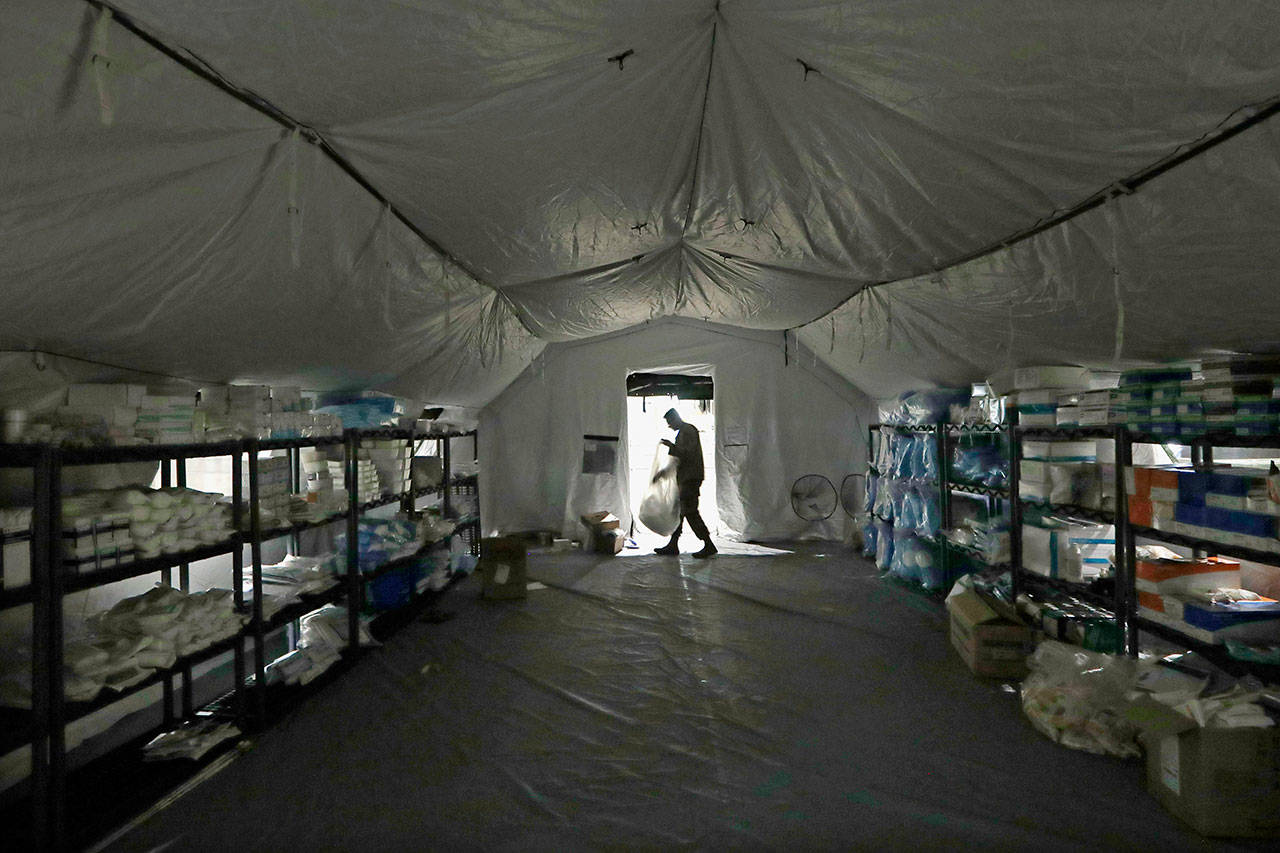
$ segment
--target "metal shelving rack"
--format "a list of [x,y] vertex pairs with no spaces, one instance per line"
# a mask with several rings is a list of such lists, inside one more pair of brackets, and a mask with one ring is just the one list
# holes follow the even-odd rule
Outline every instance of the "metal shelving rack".
[[[242,729],[266,725],[265,637],[323,605],[348,599],[350,652],[359,651],[358,618],[367,579],[359,574],[357,532],[360,513],[397,502],[411,510],[418,498],[441,491],[447,516],[450,490],[477,489],[476,477],[449,478],[447,439],[475,435],[475,431],[422,436],[410,430],[347,430],[342,437],[283,439],[247,439],[215,443],[79,448],[38,445],[0,445],[0,468],[32,470],[31,583],[21,587],[0,589],[0,610],[32,605],[32,710],[0,709],[0,748],[5,752],[27,745],[31,746],[31,839],[36,849],[62,849],[66,846],[68,769],[65,731],[68,724],[156,684],[163,685],[163,729],[195,716],[192,668],[229,652],[233,654],[234,690],[206,707],[224,711],[228,706]],[[230,554],[235,610],[249,616],[249,622],[233,636],[179,659],[174,665],[122,690],[105,690],[89,702],[67,702],[63,682],[63,597],[68,594],[154,573],[164,582],[189,592],[189,566],[196,561]],[[160,463],[161,486],[186,486],[186,459],[217,456],[231,457],[232,532],[224,542],[188,551],[75,574],[64,571],[62,558],[61,487],[63,467],[138,462]],[[352,509],[321,519],[264,529],[259,508],[258,455],[261,450],[287,450],[291,460],[293,491],[301,489],[300,458],[301,447],[342,446]],[[262,609],[262,544],[287,535],[296,550],[300,532],[346,520],[349,554],[346,583],[312,595],[265,620]],[[357,505],[356,452],[365,438],[413,439],[442,440],[445,474],[440,486],[409,490]],[[463,523],[452,535],[466,535],[473,551],[478,547],[479,517]],[[250,545],[251,595],[246,601],[244,545]],[[254,642],[253,678],[249,677],[244,641]],[[253,685],[253,711],[248,708],[248,685]],[[175,692],[175,680],[181,678],[180,695]],[[249,495],[242,489],[246,470]]]
[[[1124,425],[1090,427],[1013,427],[1010,444],[1011,536],[1012,592],[1014,602],[1028,588],[1050,589],[1073,595],[1107,610],[1116,619],[1127,650],[1136,654],[1136,647],[1130,644],[1131,612],[1135,601],[1132,550],[1123,546],[1130,538],[1125,486],[1125,470],[1131,463],[1131,448]],[[1114,525],[1116,541],[1116,572],[1113,595],[1109,598],[1101,596],[1086,585],[1043,576],[1025,571],[1022,560],[1022,521],[1024,504],[1043,506],[1071,516]],[[1114,488],[1116,505],[1110,511],[1071,504],[1055,504],[1024,500],[1020,494],[1022,443],[1026,439],[1046,441],[1074,441],[1090,439],[1109,439],[1115,442]]]
[[[954,528],[954,518],[952,494],[957,492],[985,498],[986,510],[989,518],[1001,513],[1000,503],[1009,503],[1010,489],[957,480],[952,475],[951,458],[958,439],[964,436],[1002,436],[1008,433],[1008,427],[993,425],[940,424],[938,428],[939,436],[939,459],[941,478],[941,514],[943,531]],[[947,578],[947,590],[953,585],[958,576],[954,570],[952,556],[959,555],[994,568],[999,568],[987,562],[984,556],[978,549],[961,545],[950,540],[944,535],[939,537],[943,545],[944,562]]]
[[[1140,647],[1140,631],[1196,652],[1222,669],[1235,675],[1254,673],[1273,682],[1280,681],[1280,665],[1248,662],[1230,657],[1222,646],[1206,643],[1166,625],[1137,615],[1136,576],[1136,541],[1138,537],[1192,549],[1196,555],[1221,555],[1271,565],[1280,565],[1280,553],[1227,544],[1150,527],[1128,523],[1126,513],[1125,563],[1129,566],[1131,595],[1128,604],[1127,648],[1136,655]],[[1280,450],[1280,434],[1261,436],[1239,436],[1232,433],[1210,432],[1184,440],[1172,437],[1132,432],[1125,432],[1126,457],[1131,460],[1133,443],[1189,446],[1191,453],[1191,463],[1196,469],[1213,466],[1213,448],[1248,448]]]

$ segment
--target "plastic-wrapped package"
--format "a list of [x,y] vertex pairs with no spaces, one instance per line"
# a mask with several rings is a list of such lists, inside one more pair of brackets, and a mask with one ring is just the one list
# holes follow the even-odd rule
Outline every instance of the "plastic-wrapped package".
[[894,513],[892,480],[884,482],[878,490],[875,502],[872,506],[873,513],[883,519],[892,519]]
[[1024,712],[1035,727],[1056,742],[1068,747],[1094,753],[1136,758],[1140,753],[1135,741],[1136,727],[1122,716],[1128,695],[1137,682],[1137,662],[1127,657],[1093,652],[1052,640],[1045,640],[1027,661],[1031,672],[1022,684],[1021,695]]
[[887,522],[876,520],[876,539],[877,543],[876,560],[877,567],[883,571],[887,571],[890,567],[891,561],[893,556],[894,544],[892,528]]
[[941,515],[937,490],[930,487],[920,487],[915,492],[915,503],[916,509],[915,530],[920,536],[933,537],[938,534],[941,526]]
[[875,556],[877,552],[878,527],[874,519],[868,518],[862,527],[863,539],[863,546],[862,553],[864,557],[870,558]]
[[880,477],[870,473],[865,479],[864,488],[864,499],[863,506],[869,508],[874,508],[878,494],[880,482]]
[[913,490],[908,487],[903,487],[900,491],[900,496],[897,502],[897,511],[894,517],[894,530],[908,530],[914,533],[918,516],[917,500]]
[[918,580],[918,570],[916,562],[917,542],[913,532],[899,528],[895,528],[892,535],[893,539],[892,557],[888,570],[890,574],[905,581],[914,582]]
[[892,448],[893,459],[890,471],[891,475],[896,478],[907,479],[913,477],[913,463],[911,457],[914,446],[911,436],[902,435],[895,433],[890,437],[890,444]]
[[924,588],[930,591],[941,591],[947,581],[943,564],[938,558],[935,547],[916,539],[919,546],[916,556],[916,563],[919,577],[919,581]]
[[936,442],[932,436],[916,436],[917,452],[917,477],[927,479],[937,479],[939,475],[939,463]]
[[956,389],[938,388],[907,393],[892,401],[881,403],[880,414],[882,422],[901,424],[930,424],[944,421],[948,418],[951,405],[967,406],[971,396],[971,389]]

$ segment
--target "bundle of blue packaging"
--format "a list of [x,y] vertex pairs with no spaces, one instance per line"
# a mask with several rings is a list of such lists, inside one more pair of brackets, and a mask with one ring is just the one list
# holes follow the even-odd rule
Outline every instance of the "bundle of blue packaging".
[[335,393],[325,395],[319,398],[316,412],[336,415],[342,420],[344,428],[353,429],[381,427],[389,423],[394,423],[401,410],[395,397],[385,396],[364,397],[359,395]]
[[[374,571],[391,560],[411,554],[419,547],[419,530],[417,522],[400,519],[362,519],[359,523],[357,544],[359,569],[363,574]],[[336,547],[343,551],[346,547],[346,534],[339,534],[335,539]]]

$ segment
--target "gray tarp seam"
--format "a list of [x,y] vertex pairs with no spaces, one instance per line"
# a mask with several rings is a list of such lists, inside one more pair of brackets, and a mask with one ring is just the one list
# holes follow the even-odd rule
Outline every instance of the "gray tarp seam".
[[[1222,119],[1215,128],[1205,133],[1194,142],[1180,144],[1167,156],[1125,178],[1113,182],[1066,210],[1051,215],[1031,227],[1014,233],[983,248],[962,256],[932,270],[922,271],[916,275],[868,283],[827,311],[807,322],[790,328],[797,329],[822,319],[850,303],[855,298],[869,290],[912,280],[926,274],[936,275],[1003,250],[1062,224],[1100,206],[1114,196],[1131,194],[1141,186],[1280,113],[1280,94],[1270,98],[1238,107]],[[1257,110],[1233,125],[1222,128],[1233,116],[1248,110]]]
[[492,290],[508,305],[527,332],[537,337],[525,320],[523,313],[503,290],[484,280],[471,268],[415,224],[371,182],[315,128],[297,120],[260,95],[233,82],[212,65],[187,48],[175,48],[141,25],[132,16],[103,0],[84,0],[88,5],[109,12],[119,25],[187,70],[244,104],[288,129],[299,131],[314,144],[337,166],[389,211],[427,246],[477,283]]

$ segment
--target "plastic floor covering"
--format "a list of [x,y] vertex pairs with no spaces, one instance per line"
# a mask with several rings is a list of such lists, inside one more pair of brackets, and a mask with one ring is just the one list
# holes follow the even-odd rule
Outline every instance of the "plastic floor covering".
[[773,549],[734,544],[710,562],[643,555],[536,554],[530,558],[530,576],[545,585],[518,602],[480,600],[478,580],[463,582],[440,605],[457,616],[444,622],[416,621],[260,739],[246,755],[111,846],[110,850],[516,850],[720,848],[825,849],[1225,849],[1182,828],[1144,791],[1143,765],[1059,748],[1032,730],[1008,687],[974,678],[951,650],[941,604],[879,577],[875,569],[843,546],[809,544]]

